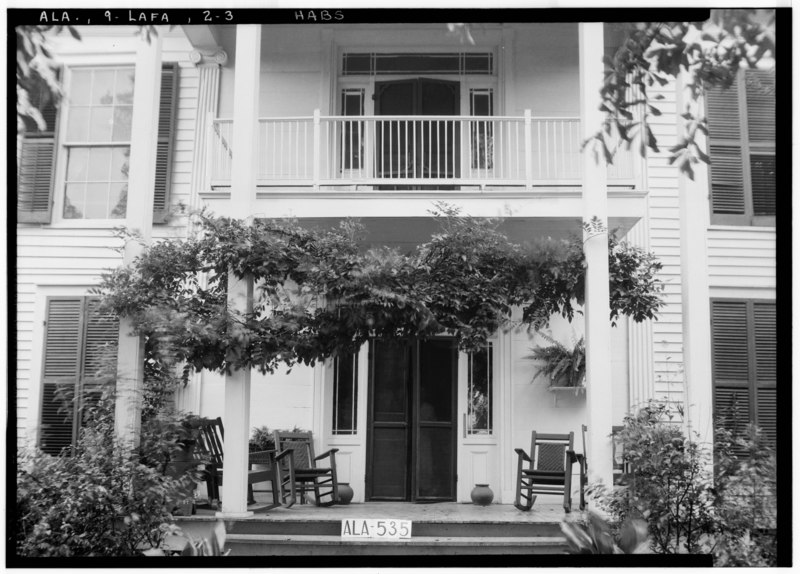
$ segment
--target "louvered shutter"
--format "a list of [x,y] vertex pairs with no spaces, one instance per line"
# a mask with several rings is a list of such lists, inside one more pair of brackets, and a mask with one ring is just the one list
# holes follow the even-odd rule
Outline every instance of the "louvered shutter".
[[80,354],[82,346],[83,316],[83,297],[48,299],[46,315],[42,388],[43,392],[40,423],[39,447],[46,453],[56,455],[73,444],[75,437],[75,417],[74,398],[80,375]]
[[169,205],[169,196],[172,156],[178,95],[178,88],[179,68],[177,63],[163,65],[162,69],[160,99],[156,168],[154,202],[154,222],[161,222],[165,220]]
[[729,88],[713,88],[708,90],[706,96],[706,111],[709,133],[709,143],[712,213],[717,214],[743,215],[746,213],[745,202],[744,175],[742,161],[742,137],[738,81],[734,81]]
[[753,215],[776,215],[776,167],[774,146],[775,142],[776,119],[775,76],[774,71],[758,70],[747,70],[745,75],[748,133],[750,148],[750,164],[753,210]]
[[776,320],[776,307],[774,303],[768,302],[753,302],[753,328],[755,343],[754,353],[756,377],[755,385],[756,389],[756,399],[755,418],[756,424],[762,428],[774,445],[777,437],[776,411],[777,355]]
[[81,386],[81,411],[85,414],[86,408],[96,405],[102,395],[104,385],[115,378],[116,374],[119,327],[118,319],[113,314],[99,311],[99,299],[92,298],[86,301],[86,325],[85,329]]
[[57,136],[56,131],[58,110],[43,81],[33,85],[29,90],[29,98],[32,105],[39,109],[46,124],[45,130],[39,131],[35,123],[29,121],[25,122],[26,130],[18,141],[17,192],[17,218],[19,222],[30,223],[49,223],[51,218],[53,195],[54,167]]
[[750,388],[748,377],[748,340],[746,303],[738,301],[712,301],[712,368],[714,383],[714,415],[724,427],[736,433],[742,431],[750,418],[751,407]]

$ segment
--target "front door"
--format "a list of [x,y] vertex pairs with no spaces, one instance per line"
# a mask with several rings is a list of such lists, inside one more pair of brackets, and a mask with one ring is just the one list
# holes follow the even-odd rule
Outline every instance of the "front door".
[[421,501],[454,501],[456,496],[456,393],[457,349],[453,339],[438,338],[426,341],[374,341],[370,346],[370,364],[366,498],[370,500]]
[[435,116],[428,120],[390,119],[378,121],[376,168],[378,177],[399,179],[414,178],[436,179],[457,177],[460,163],[460,124],[449,116],[459,115],[460,101],[458,82],[420,78],[404,80],[380,82],[375,83],[376,116]]

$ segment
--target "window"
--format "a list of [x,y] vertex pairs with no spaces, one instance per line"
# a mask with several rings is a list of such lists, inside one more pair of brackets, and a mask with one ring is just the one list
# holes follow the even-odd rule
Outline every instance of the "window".
[[425,73],[430,74],[477,74],[490,75],[494,73],[492,53],[344,53],[342,63],[342,75],[392,75]]
[[357,400],[358,392],[357,369],[357,354],[352,354],[342,357],[337,357],[334,362],[333,409],[333,435],[352,435],[357,433]]
[[493,349],[491,343],[481,351],[470,353],[468,357],[467,421],[466,435],[491,435],[493,430],[492,404],[493,398]]
[[[492,120],[471,122],[471,160],[473,169],[493,169],[493,124]],[[470,116],[493,116],[493,91],[489,89],[470,89]]]
[[119,334],[118,318],[110,314],[100,312],[98,298],[77,297],[50,297],[47,301],[44,346],[39,446],[45,453],[57,455],[75,443],[81,424],[82,413],[86,406],[99,398],[103,384],[116,376],[117,343]]
[[725,426],[735,431],[748,422],[753,422],[762,428],[773,444],[776,438],[776,359],[776,306],[773,301],[716,299],[711,301],[712,335],[712,362],[714,386],[714,417],[721,417]]
[[[343,125],[341,146],[342,152],[342,168],[348,170],[358,170],[362,169],[363,151],[364,123],[362,119],[345,121]],[[364,116],[364,88],[344,89],[342,93],[342,116]]]
[[[60,111],[50,101],[45,86],[37,86],[31,93],[32,102],[41,110],[48,127],[43,133],[29,128],[21,140],[18,152],[17,212],[19,222],[50,223],[53,202],[56,140],[62,142],[65,150],[64,207],[62,215],[63,219],[117,219],[125,217],[129,166],[131,126],[133,109],[134,67],[103,68],[76,68],[72,70],[63,110],[67,115],[63,134],[57,133]],[[163,221],[167,212],[172,144],[176,112],[178,69],[176,64],[165,64],[162,69],[154,201],[154,221]]]
[[712,89],[707,92],[706,103],[709,134],[710,175],[712,223],[739,225],[775,225],[776,170],[775,153],[775,70],[746,70],[736,78],[730,89]]

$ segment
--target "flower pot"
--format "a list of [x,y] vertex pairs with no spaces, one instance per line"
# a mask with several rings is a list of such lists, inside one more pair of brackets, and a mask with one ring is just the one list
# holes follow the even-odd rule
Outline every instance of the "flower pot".
[[495,495],[488,484],[476,484],[472,490],[470,495],[473,503],[482,506],[487,506],[491,504]]
[[338,504],[347,505],[352,501],[354,494],[352,487],[350,487],[349,483],[338,483]]

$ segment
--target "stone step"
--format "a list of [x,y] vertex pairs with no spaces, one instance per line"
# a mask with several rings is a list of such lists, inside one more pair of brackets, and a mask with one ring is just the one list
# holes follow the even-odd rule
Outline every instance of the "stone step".
[[231,548],[231,556],[251,556],[260,555],[277,556],[394,555],[439,555],[532,554],[565,554],[567,548],[565,538],[556,536],[518,537],[514,536],[415,536],[410,539],[396,540],[344,540],[338,535],[229,534],[226,541],[226,548]]

